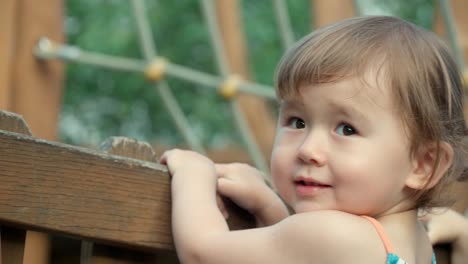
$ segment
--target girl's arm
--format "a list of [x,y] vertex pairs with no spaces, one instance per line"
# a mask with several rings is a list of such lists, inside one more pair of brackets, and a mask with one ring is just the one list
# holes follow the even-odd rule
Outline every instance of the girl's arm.
[[166,151],[161,158],[160,162],[167,165],[172,178],[171,184],[172,214],[172,226],[174,241],[177,253],[180,259],[183,263],[199,263],[194,261],[197,257],[191,253],[198,251],[196,249],[200,240],[200,235],[207,235],[214,230],[217,232],[228,232],[229,229],[223,216],[217,205],[216,191],[217,179],[214,163],[207,158],[194,152],[174,149],[176,150]]
[[[216,201],[216,193],[217,177],[214,164],[208,159],[198,154],[188,151],[175,150],[164,153],[161,162],[167,164],[172,177],[172,225],[174,241],[178,255],[182,263],[222,263],[226,264],[233,263],[290,263],[292,259],[296,263],[340,263],[357,257],[362,253],[359,249],[366,248],[366,253],[370,258],[373,251],[369,248],[368,240],[377,237],[374,230],[366,221],[345,213],[329,211],[303,214],[291,216],[272,226],[238,231],[230,231],[223,216],[217,206]],[[364,228],[351,226],[353,221],[358,223]],[[380,257],[385,258],[385,252]],[[363,228],[369,232],[362,232]],[[357,236],[360,240],[356,241]]]

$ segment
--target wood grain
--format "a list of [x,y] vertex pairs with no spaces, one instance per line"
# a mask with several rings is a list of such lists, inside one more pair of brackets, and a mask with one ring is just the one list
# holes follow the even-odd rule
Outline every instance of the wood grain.
[[6,111],[0,111],[0,130],[3,130],[22,134],[31,136],[32,135],[30,130],[23,118],[19,115],[18,114]]
[[[10,228],[3,225],[0,229],[0,240],[1,244],[0,251],[0,263],[16,263],[20,264],[25,261],[24,257],[26,240],[27,235],[30,235],[31,231],[27,232],[25,230]],[[29,128],[24,120],[20,115],[6,111],[0,111],[0,129],[12,132],[30,136],[31,132]]]
[[[223,43],[223,48],[225,53],[227,66],[229,70],[229,74],[235,74],[240,76],[246,80],[250,79],[249,73],[248,50],[245,35],[243,28],[240,1],[235,0],[233,1],[212,1],[215,4],[220,33]],[[269,160],[274,139],[276,123],[273,113],[267,100],[259,97],[245,94],[240,94],[237,101],[252,133],[261,150],[265,160]]]
[[[118,248],[100,244],[96,244],[88,241],[82,241],[80,263],[85,264],[91,263],[96,264],[104,264],[111,263],[128,264],[139,263],[144,264],[157,263],[156,261],[161,257],[166,256],[164,263],[167,264],[179,263],[177,256],[173,250],[171,255],[164,251],[152,252],[140,252],[135,250]],[[148,143],[125,137],[111,137],[107,139],[100,145],[99,150],[109,154],[117,155],[129,158],[152,162],[156,160],[154,150]]]
[[331,24],[345,19],[350,18],[356,15],[353,4],[353,0],[312,0],[311,3],[313,22],[312,28],[317,28]]
[[15,32],[17,28],[16,22],[17,6],[17,0],[2,0],[0,3],[0,39],[3,41],[0,41],[0,109],[10,109],[11,105],[12,84],[11,83],[11,70],[14,58],[16,37]]
[[[166,168],[158,164],[101,153],[91,150],[33,138],[0,130],[0,183],[0,221],[6,223],[34,228],[40,230],[65,234],[81,238],[144,249],[173,249],[170,222],[170,180]],[[240,213],[233,213],[231,225],[233,229],[253,227],[253,219],[239,218]]]
[[16,30],[15,32],[14,59],[11,63],[11,75],[10,82],[12,91],[11,96],[10,109],[15,112],[21,114],[27,122],[33,133],[37,137],[50,140],[56,140],[58,117],[61,106],[64,71],[63,63],[59,61],[42,61],[35,58],[33,51],[38,40],[42,37],[46,36],[51,39],[60,43],[64,42],[64,0],[48,0],[44,1],[26,0],[15,1],[18,9],[15,15]]

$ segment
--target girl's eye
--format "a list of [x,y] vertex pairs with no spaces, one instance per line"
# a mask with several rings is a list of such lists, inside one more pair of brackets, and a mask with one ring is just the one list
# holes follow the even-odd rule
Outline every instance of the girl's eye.
[[289,119],[287,123],[287,126],[292,128],[295,129],[301,129],[305,128],[305,123],[302,119],[295,117],[293,117]]
[[336,129],[336,133],[343,136],[350,136],[355,134],[358,132],[350,125],[345,123],[340,123]]

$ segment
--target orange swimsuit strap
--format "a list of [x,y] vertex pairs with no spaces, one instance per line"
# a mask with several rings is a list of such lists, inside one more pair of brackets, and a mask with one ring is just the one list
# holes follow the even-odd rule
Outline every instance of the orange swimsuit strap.
[[383,227],[380,222],[373,218],[368,216],[362,216],[363,218],[367,220],[373,225],[384,244],[385,248],[387,253],[393,253],[394,251],[393,247],[390,242],[387,236]]

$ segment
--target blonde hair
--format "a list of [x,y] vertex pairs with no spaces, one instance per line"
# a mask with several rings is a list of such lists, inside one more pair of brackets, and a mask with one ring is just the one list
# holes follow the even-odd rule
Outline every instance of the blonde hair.
[[386,86],[391,87],[393,99],[405,125],[410,142],[410,154],[413,158],[422,145],[437,142],[437,154],[432,177],[439,163],[441,142],[448,142],[454,150],[454,161],[448,171],[436,186],[428,190],[415,191],[415,207],[422,208],[446,205],[448,201],[440,197],[447,184],[454,182],[464,172],[466,143],[462,142],[465,134],[465,122],[463,114],[463,89],[461,76],[456,64],[445,45],[432,33],[396,17],[380,16],[358,17],[342,21],[317,30],[305,37],[284,55],[278,66],[276,74],[276,92],[280,99],[298,95],[301,86],[332,82],[351,76],[363,77],[368,68],[379,63],[385,75]]

